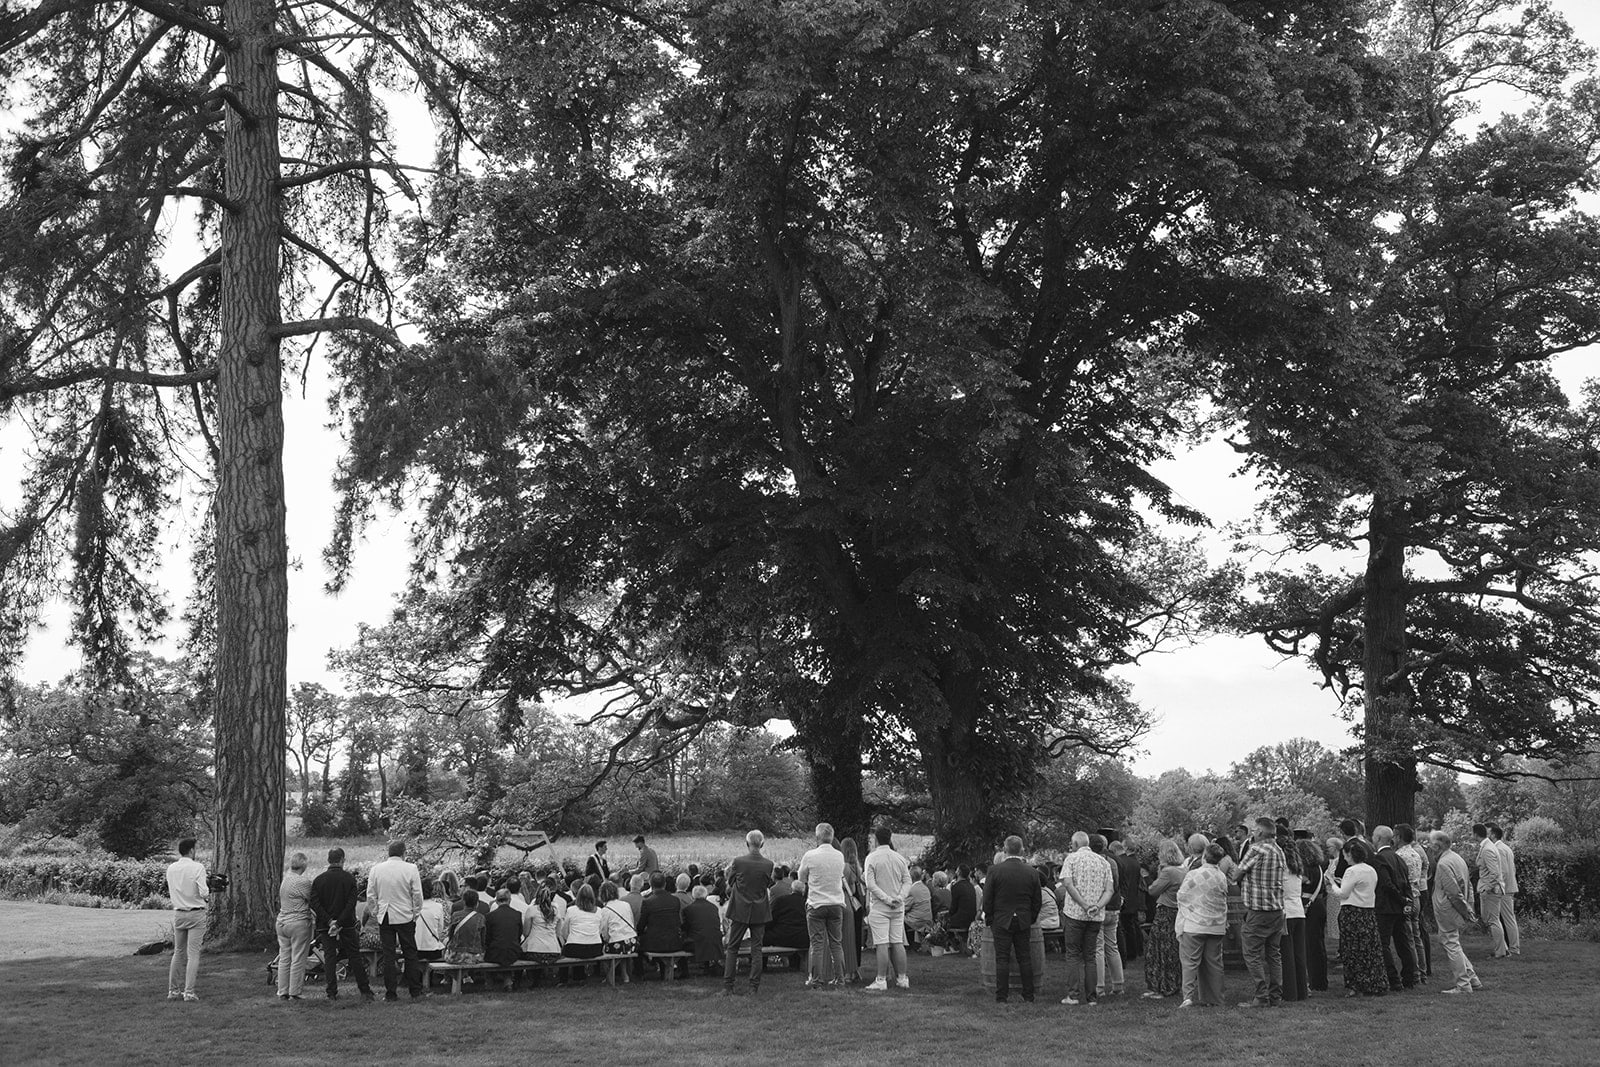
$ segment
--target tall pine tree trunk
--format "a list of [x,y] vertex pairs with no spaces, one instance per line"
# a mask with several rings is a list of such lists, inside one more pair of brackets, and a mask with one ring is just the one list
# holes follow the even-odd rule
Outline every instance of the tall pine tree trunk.
[[1415,759],[1411,755],[1408,725],[1410,706],[1409,684],[1400,674],[1407,655],[1407,589],[1403,505],[1379,498],[1374,501],[1369,526],[1370,536],[1363,605],[1363,686],[1365,749],[1364,761],[1366,818],[1369,826],[1413,823],[1418,784]]
[[287,582],[280,353],[273,329],[280,324],[279,281],[280,202],[275,29],[273,0],[224,0],[223,23],[235,43],[226,60],[229,85],[246,113],[229,108],[224,153],[226,194],[237,206],[223,217],[217,397],[220,454],[217,492],[216,865],[233,880],[213,914],[212,939],[240,947],[271,940],[285,841],[285,802]]

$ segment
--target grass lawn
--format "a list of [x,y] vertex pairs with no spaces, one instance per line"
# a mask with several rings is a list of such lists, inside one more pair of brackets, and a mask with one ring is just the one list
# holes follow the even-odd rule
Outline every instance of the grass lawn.
[[[1474,938],[1467,945],[1488,988],[1467,998],[1420,991],[1376,1000],[1346,1000],[1336,992],[1254,1016],[1231,1010],[1179,1011],[1174,1003],[1122,999],[1092,1009],[1061,1007],[1062,958],[1048,957],[1045,994],[1036,1005],[997,1006],[979,987],[973,959],[912,957],[909,992],[805,992],[795,972],[770,972],[757,999],[718,1000],[719,982],[698,978],[668,984],[650,980],[611,990],[593,981],[587,987],[468,993],[463,997],[367,1004],[354,997],[329,1004],[315,990],[303,1003],[280,1002],[265,981],[264,956],[206,956],[196,1004],[164,1001],[168,957],[65,957],[0,961],[6,983],[0,1015],[0,1061],[8,1065],[43,1063],[542,1063],[722,1064],[752,1056],[810,1063],[1024,1063],[1159,1064],[1182,1058],[1252,1064],[1326,1065],[1432,1063],[1596,1064],[1600,1059],[1596,1022],[1600,945],[1576,942],[1527,942],[1519,960],[1489,961],[1487,939]],[[1243,997],[1245,977],[1229,972],[1229,1000]]]

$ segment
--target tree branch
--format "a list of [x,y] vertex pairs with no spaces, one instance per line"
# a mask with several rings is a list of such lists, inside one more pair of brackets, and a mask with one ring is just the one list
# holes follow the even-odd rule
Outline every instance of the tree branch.
[[359,316],[335,316],[284,323],[270,328],[269,333],[278,339],[335,331],[358,331],[366,333],[397,349],[405,350],[406,346],[394,331],[373,320]]
[[155,372],[126,367],[95,367],[79,368],[56,375],[23,379],[13,382],[0,382],[0,404],[16,397],[49,391],[59,388],[89,382],[121,383],[143,385],[160,388],[181,387],[216,379],[217,368],[212,366],[181,374]]

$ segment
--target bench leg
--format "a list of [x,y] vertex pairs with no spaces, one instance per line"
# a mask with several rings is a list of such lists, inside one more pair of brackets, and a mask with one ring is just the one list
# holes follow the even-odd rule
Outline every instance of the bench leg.
[[460,997],[463,993],[464,973],[460,971],[452,972],[451,979],[451,995]]

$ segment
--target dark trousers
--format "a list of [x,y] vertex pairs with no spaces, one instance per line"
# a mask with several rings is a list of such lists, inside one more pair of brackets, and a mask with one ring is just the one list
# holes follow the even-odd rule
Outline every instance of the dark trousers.
[[1142,957],[1143,951],[1143,935],[1139,911],[1124,911],[1119,914],[1118,945],[1124,962]]
[[750,986],[752,990],[758,989],[763,969],[763,948],[765,924],[749,924],[736,920],[730,920],[725,953],[724,986],[729,989],[733,989],[736,971],[738,948],[747,930],[750,936]]
[[1025,1001],[1033,1001],[1035,997],[1035,984],[1030,939],[1030,928],[1022,924],[1020,919],[1014,916],[1006,928],[992,927],[996,974],[996,1000],[1004,1003],[1009,997],[1012,957],[1016,957],[1021,974],[1023,996]]
[[1325,897],[1319,896],[1316,900],[1306,906],[1307,980],[1309,990],[1325,992],[1328,988],[1328,961],[1326,947],[1327,906]]
[[372,992],[369,981],[365,959],[360,950],[359,928],[353,925],[342,929],[337,937],[330,937],[325,930],[320,937],[324,962],[326,994],[331,997],[336,996],[338,991],[338,965],[341,960],[348,962],[358,988],[364,995]]
[[415,921],[402,923],[380,922],[379,928],[383,976],[387,996],[396,995],[397,985],[396,949],[397,944],[403,956],[407,988],[413,997],[420,996],[423,992],[421,964],[414,937]]
[[[1379,913],[1376,917],[1390,989],[1409,988],[1417,983],[1416,959],[1413,950],[1406,916],[1402,913]],[[1397,971],[1394,955],[1399,957],[1399,967]]]
[[1308,961],[1307,922],[1302,918],[1288,918],[1287,923],[1287,933],[1283,940],[1283,998],[1287,1001],[1300,1001],[1308,998]]

